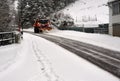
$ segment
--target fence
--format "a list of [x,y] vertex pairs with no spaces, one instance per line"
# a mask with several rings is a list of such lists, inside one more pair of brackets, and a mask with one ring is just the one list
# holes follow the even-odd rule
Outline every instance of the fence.
[[14,32],[0,32],[0,46],[4,45],[8,45],[9,44],[15,43],[15,36]]
[[58,27],[58,29],[63,30],[71,30],[83,32],[90,33],[97,33],[104,34],[108,34],[108,24],[102,24],[104,25],[99,25],[99,27],[89,27],[91,28],[87,27],[89,28],[81,27]]
[[95,28],[94,31],[94,33],[99,33],[104,34],[108,34],[108,28]]

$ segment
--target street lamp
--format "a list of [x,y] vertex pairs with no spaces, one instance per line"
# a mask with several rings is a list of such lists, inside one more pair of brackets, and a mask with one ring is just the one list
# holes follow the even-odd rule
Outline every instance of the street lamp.
[[[19,4],[20,2],[19,14],[18,12],[19,16],[19,24],[18,22],[19,26],[18,24],[19,28],[18,31],[22,33],[20,34],[23,34],[23,30],[22,21],[22,0],[20,0]],[[21,30],[22,27],[22,32]]]
[[13,15],[12,18],[13,20],[13,24],[12,22],[14,29],[15,27],[15,15]]
[[83,28],[83,32],[85,32],[84,24],[84,22],[82,26]]
[[[20,5],[19,18],[19,30],[21,33],[22,35],[23,33],[23,11],[22,4],[22,0],[20,0]],[[25,8],[29,8],[30,7],[27,1],[27,6],[26,4]],[[22,27],[22,31],[21,29]]]
[[24,7],[29,8],[30,7],[27,1],[27,5]]

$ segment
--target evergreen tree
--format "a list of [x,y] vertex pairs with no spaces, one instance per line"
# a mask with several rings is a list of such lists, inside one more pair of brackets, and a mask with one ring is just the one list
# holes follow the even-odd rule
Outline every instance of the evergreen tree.
[[[60,10],[61,9],[62,9],[66,6],[75,1],[77,0],[19,0],[19,8],[18,6],[19,10],[19,16],[21,20],[19,20],[23,23],[21,23],[23,27],[29,28],[27,26],[28,23],[32,25],[35,18],[40,17],[46,17],[51,16],[49,15]],[[27,6],[28,5],[30,6]]]
[[9,26],[9,24],[11,21],[11,17],[10,8],[10,4],[11,4],[15,1],[13,0],[10,1],[6,0],[0,0],[0,32],[9,31],[11,31],[12,28]]

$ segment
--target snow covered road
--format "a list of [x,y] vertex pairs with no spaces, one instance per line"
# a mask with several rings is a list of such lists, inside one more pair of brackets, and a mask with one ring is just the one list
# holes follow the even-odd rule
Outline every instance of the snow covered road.
[[[0,70],[1,70],[0,75],[0,81],[44,81],[42,80],[47,81],[56,81],[52,79],[57,79],[53,76],[58,77],[53,73],[55,72],[49,73],[52,71],[49,65],[48,61],[46,61],[46,60],[43,56],[39,56],[43,54],[41,52],[39,55],[39,52],[36,47],[37,44],[33,44],[35,43],[35,40],[31,40],[31,35],[26,34],[25,36],[24,34],[24,39],[21,45],[12,45],[8,46],[8,47],[11,47],[11,49],[9,48],[8,49],[6,45],[5,47],[0,47],[7,50],[1,50],[4,52],[0,52],[0,56],[4,54],[5,54],[7,55],[3,55],[5,56],[1,58],[2,62],[4,62],[5,65],[9,65],[8,66],[1,69]],[[6,63],[6,59],[4,58],[8,58],[12,60],[10,61],[9,59]],[[0,66],[1,67],[3,67],[2,63]],[[11,62],[11,65],[8,63]],[[61,79],[60,81],[62,81]],[[13,55],[15,56],[12,56]]]
[[79,56],[84,58],[93,63],[108,71],[117,76],[120,77],[120,72],[119,74],[120,66],[120,52],[115,51],[111,50],[110,50],[96,46],[89,44],[73,40],[69,39],[68,39],[61,37],[51,35],[43,34],[37,34],[30,32],[30,33],[39,37],[41,37],[53,42],[56,44],[57,44],[62,47],[74,53]]
[[[13,58],[12,64],[7,67],[6,69],[1,72],[0,73],[0,81],[119,81],[119,79],[118,78],[99,68],[83,59],[64,49],[42,38],[28,34],[25,33],[24,36],[24,40],[23,40],[21,45],[15,45],[17,50],[16,50],[15,54],[14,52],[9,52],[9,54],[14,54],[17,56]],[[5,47],[0,47],[0,51],[1,50],[3,49],[1,48],[8,49],[7,51],[12,50]],[[2,52],[0,52],[0,56],[3,55]],[[14,47],[14,45],[9,45],[12,47]],[[4,55],[5,53],[6,55],[6,51],[4,51]],[[4,61],[4,60],[5,59],[1,60]],[[8,56],[7,54],[6,57]],[[7,61],[6,64],[8,63]],[[2,66],[1,64],[0,67]],[[18,48],[20,49],[17,49]]]

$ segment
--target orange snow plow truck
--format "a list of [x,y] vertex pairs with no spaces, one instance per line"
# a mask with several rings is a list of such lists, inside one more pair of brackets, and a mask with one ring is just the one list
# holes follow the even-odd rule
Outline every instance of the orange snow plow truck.
[[41,33],[45,31],[49,31],[52,30],[52,27],[50,27],[50,23],[51,24],[49,19],[39,19],[35,20],[33,27],[34,27],[34,33],[38,33],[41,32]]

